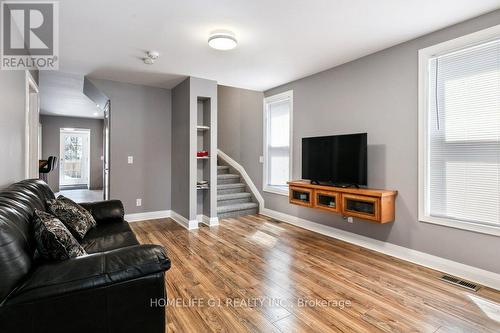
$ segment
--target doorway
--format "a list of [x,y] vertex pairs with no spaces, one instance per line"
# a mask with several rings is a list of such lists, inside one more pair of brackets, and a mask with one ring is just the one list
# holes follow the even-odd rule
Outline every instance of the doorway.
[[77,202],[103,201],[109,198],[109,183],[110,173],[109,144],[110,100],[103,94],[86,78],[80,75],[54,71],[40,71],[39,78],[41,109],[40,122],[43,128],[41,153],[43,159],[47,160],[51,157],[58,159],[57,165],[47,175],[47,183],[56,195],[63,195]]
[[88,129],[60,128],[60,163],[59,182],[61,190],[76,189],[89,189],[90,179],[90,130]]

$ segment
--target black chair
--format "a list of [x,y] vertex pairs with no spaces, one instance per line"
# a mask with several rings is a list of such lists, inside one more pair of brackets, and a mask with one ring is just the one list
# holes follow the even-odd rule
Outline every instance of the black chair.
[[40,179],[41,179],[47,183],[48,183],[48,173],[56,169],[57,165],[57,157],[55,156],[49,156],[47,163],[46,163],[40,167],[39,168]]

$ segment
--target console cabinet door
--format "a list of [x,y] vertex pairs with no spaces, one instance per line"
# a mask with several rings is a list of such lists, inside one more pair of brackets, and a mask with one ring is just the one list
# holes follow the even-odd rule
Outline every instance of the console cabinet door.
[[380,221],[380,199],[373,197],[362,196],[350,194],[342,194],[342,213],[346,216],[351,216],[376,221]]
[[289,199],[290,203],[301,205],[307,207],[312,207],[312,197],[313,191],[314,190],[305,188],[290,186],[289,191]]
[[336,192],[325,191],[321,190],[314,190],[314,196],[313,207],[325,210],[336,213],[340,213],[340,206],[341,205],[340,198],[340,194]]

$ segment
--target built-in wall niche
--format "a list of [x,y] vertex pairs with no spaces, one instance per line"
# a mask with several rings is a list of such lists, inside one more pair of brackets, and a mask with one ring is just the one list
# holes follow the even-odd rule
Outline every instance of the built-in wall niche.
[[211,109],[211,98],[203,97],[197,97],[197,125],[196,129],[197,135],[197,205],[197,211],[198,215],[205,215],[210,216],[210,185],[210,170],[211,165],[210,160],[211,156],[217,153],[212,149],[211,136],[211,126],[212,122]]

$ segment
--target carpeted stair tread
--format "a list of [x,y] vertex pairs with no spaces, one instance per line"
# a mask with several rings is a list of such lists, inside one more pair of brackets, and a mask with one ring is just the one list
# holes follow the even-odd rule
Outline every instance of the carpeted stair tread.
[[258,204],[253,202],[249,202],[247,203],[242,203],[230,205],[218,206],[217,208],[217,212],[218,214],[230,212],[246,210],[255,209],[258,207]]
[[233,199],[249,198],[251,197],[251,193],[245,192],[241,192],[239,193],[235,193],[219,195],[217,196],[217,200],[220,201],[228,200]]
[[218,190],[230,189],[235,188],[245,188],[246,186],[245,184],[241,183],[233,183],[229,184],[218,184],[217,187]]
[[234,174],[221,174],[217,175],[217,178],[220,179],[227,179],[240,178],[240,175]]

